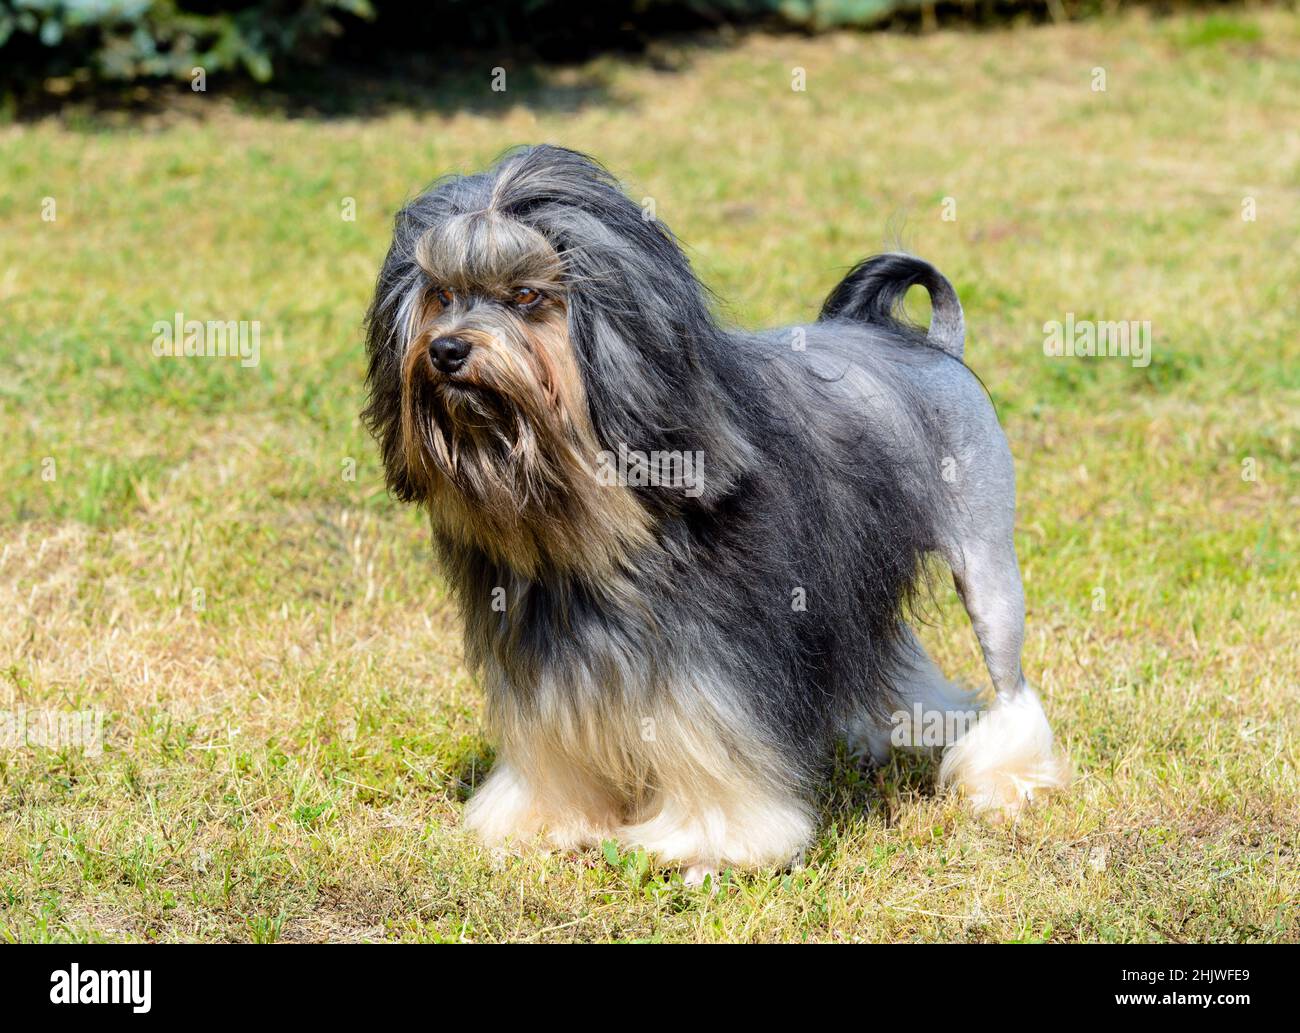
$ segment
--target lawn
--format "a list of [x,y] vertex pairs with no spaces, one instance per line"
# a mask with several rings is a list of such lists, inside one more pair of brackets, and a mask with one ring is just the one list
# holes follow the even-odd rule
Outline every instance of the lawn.
[[[9,726],[52,713],[103,712],[103,747],[0,747],[0,937],[11,940],[827,940],[1267,941],[1300,939],[1300,587],[1300,189],[1300,22],[1284,11],[1246,13],[936,35],[742,36],[723,45],[673,42],[642,62],[607,58],[573,69],[507,69],[507,91],[492,93],[490,63],[447,93],[374,89],[325,114],[210,88],[165,114],[69,116],[0,125],[0,707]],[[483,851],[459,829],[464,799],[493,759],[451,608],[420,515],[388,500],[373,446],[358,421],[363,363],[360,323],[396,207],[442,171],[478,168],[511,144],[545,139],[596,153],[678,233],[730,319],[748,326],[808,320],[847,265],[897,243],[933,261],[954,280],[968,312],[967,358],[994,396],[1020,470],[1019,542],[1029,605],[1026,665],[1078,774],[1074,786],[1009,826],[989,826],[934,789],[935,761],[904,757],[873,771],[838,758],[817,843],[796,870],[726,874],[712,895],[627,852],[515,857]],[[155,358],[153,325],[188,318],[259,321],[261,361]],[[1074,319],[1150,321],[1152,361],[1045,356],[1043,325]],[[949,591],[922,635],[947,671],[975,685],[986,678],[970,628]]]

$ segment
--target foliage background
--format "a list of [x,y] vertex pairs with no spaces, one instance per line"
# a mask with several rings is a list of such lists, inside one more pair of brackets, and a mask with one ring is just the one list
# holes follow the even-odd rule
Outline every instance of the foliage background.
[[494,49],[551,60],[574,60],[612,49],[638,50],[651,38],[684,30],[730,25],[813,32],[846,27],[865,28],[891,22],[926,25],[1050,18],[1057,21],[1104,12],[1113,13],[1123,4],[1166,10],[1199,6],[1186,0],[965,0],[935,4],[934,0],[600,0],[493,0],[429,0],[419,4],[381,0],[0,0],[0,83],[13,92],[31,91],[51,76],[104,83],[159,79],[186,79],[197,66],[210,75],[230,74],[263,83],[331,59],[373,64],[400,54],[440,55],[453,60],[468,50]]

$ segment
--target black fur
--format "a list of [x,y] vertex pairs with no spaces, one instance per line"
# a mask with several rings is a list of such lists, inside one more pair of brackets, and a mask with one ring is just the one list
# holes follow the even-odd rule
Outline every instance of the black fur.
[[[851,319],[878,326],[899,336],[917,338],[960,360],[963,352],[964,336],[963,313],[955,291],[945,277],[929,263],[908,254],[892,253],[871,257],[855,266],[825,300],[819,319]],[[925,287],[931,296],[932,316],[928,333],[898,318],[896,314],[908,289],[918,285]]]

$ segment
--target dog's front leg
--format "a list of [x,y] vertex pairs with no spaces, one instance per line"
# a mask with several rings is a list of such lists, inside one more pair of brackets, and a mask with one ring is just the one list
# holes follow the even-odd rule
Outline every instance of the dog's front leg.
[[644,848],[660,862],[682,867],[687,884],[701,885],[706,877],[732,866],[747,868],[788,865],[802,855],[815,830],[812,804],[802,790],[782,783],[779,771],[770,779],[751,770],[736,770],[728,777],[715,766],[708,772],[687,766],[657,771],[657,789],[638,813],[636,821],[621,828],[617,835],[622,844]]
[[521,758],[514,758],[504,751],[468,803],[464,815],[465,826],[489,847],[510,846],[519,850],[534,847],[564,851],[598,845],[603,840],[613,838],[620,819],[615,805],[599,784],[571,766],[550,763],[546,757],[539,757],[536,750],[530,750]]

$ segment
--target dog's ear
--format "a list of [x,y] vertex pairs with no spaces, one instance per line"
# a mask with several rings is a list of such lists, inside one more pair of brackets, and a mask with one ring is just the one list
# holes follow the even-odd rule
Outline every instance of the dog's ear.
[[368,360],[367,383],[367,403],[361,414],[362,421],[377,441],[385,471],[386,483],[391,494],[401,502],[419,501],[422,497],[421,489],[411,477],[401,438],[401,367],[407,312],[404,302],[409,294],[411,275],[408,246],[401,241],[402,216],[399,212],[396,235],[377,280],[375,292],[365,320]]
[[644,452],[693,453],[701,456],[706,468],[705,487],[694,495],[659,487],[647,503],[672,509],[707,504],[726,495],[752,463],[753,453],[719,381],[720,365],[731,360],[729,336],[715,324],[705,292],[672,234],[661,224],[641,219],[641,210],[620,192],[601,212],[602,226],[592,228],[591,240],[565,239],[557,249],[565,263],[569,334],[583,377],[593,426],[602,447],[614,452],[621,445]]
[[671,507],[693,505],[726,494],[752,461],[752,448],[730,412],[731,406],[718,380],[719,364],[729,360],[730,340],[711,315],[708,293],[696,278],[673,232],[632,200],[608,171],[592,158],[561,148],[542,146],[515,153],[505,162],[495,195],[506,212],[536,229],[551,243],[564,264],[570,340],[582,372],[593,425],[602,448],[614,451],[621,445],[640,451],[703,453],[708,470],[707,489],[694,500],[672,491],[657,490],[654,497]]

